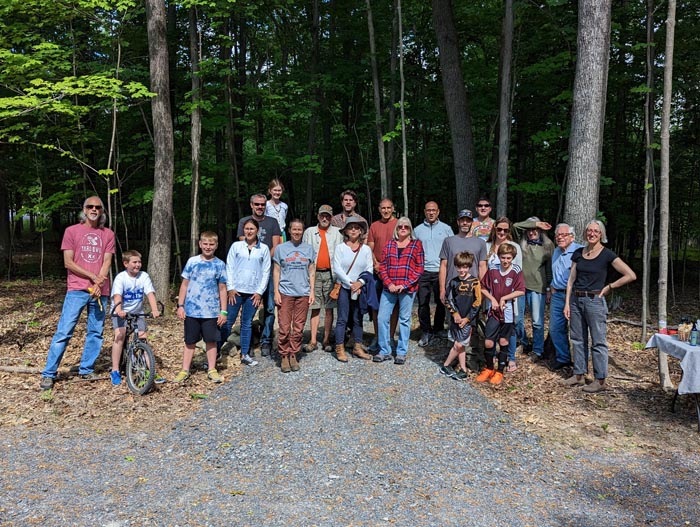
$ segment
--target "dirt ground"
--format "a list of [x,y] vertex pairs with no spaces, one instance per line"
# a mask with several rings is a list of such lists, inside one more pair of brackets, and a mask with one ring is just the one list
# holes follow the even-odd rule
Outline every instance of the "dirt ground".
[[[205,372],[197,372],[184,387],[169,383],[158,385],[154,391],[142,397],[132,395],[124,385],[113,387],[109,381],[111,338],[111,324],[106,324],[104,346],[95,370],[104,374],[104,381],[82,381],[76,374],[84,339],[84,323],[79,324],[62,363],[59,381],[51,392],[40,392],[38,386],[48,347],[59,317],[65,289],[65,280],[44,281],[18,280],[0,282],[0,387],[3,395],[0,401],[0,429],[16,426],[80,430],[89,429],[98,432],[126,432],[137,429],[163,430],[198,407],[215,386],[207,381]],[[506,376],[506,381],[498,387],[478,385],[478,389],[517,422],[549,443],[573,449],[583,448],[634,451],[652,455],[669,451],[696,451],[700,441],[693,397],[680,396],[674,414],[670,411],[673,394],[664,393],[658,383],[656,350],[644,350],[639,327],[623,322],[610,322],[608,328],[610,355],[609,389],[601,394],[587,395],[580,390],[561,387],[562,376],[519,356],[517,371]],[[159,373],[171,380],[179,370],[182,354],[181,323],[172,314],[150,323],[149,337],[159,361]],[[610,319],[638,320],[639,294],[630,289],[624,292],[625,296],[619,309],[611,313]],[[226,380],[241,373],[238,357],[227,357],[219,367]],[[677,298],[685,313],[700,313],[697,303]],[[673,379],[677,384],[681,373],[677,360],[668,358]],[[447,351],[444,346],[426,350],[437,357]],[[201,364],[204,358],[200,351],[194,361]]]

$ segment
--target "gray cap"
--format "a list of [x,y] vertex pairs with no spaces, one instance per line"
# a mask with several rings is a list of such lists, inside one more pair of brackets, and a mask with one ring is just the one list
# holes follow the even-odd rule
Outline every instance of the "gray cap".
[[363,220],[356,216],[350,216],[346,221],[345,225],[342,230],[345,231],[345,230],[349,225],[354,224],[358,224],[365,233],[367,232],[367,225],[364,220]]
[[323,213],[328,214],[332,216],[333,214],[333,210],[331,206],[326,204],[320,206],[318,210],[318,214],[322,214]]

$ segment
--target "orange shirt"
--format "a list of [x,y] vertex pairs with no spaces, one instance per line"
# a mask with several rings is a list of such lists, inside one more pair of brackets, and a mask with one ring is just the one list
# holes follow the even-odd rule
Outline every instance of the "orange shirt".
[[317,256],[316,265],[316,269],[330,269],[331,267],[330,257],[326,237],[327,231],[320,228],[318,229],[321,240],[319,247],[319,251]]

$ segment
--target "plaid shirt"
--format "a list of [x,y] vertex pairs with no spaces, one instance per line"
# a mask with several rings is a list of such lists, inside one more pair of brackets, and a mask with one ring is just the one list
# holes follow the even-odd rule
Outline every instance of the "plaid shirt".
[[424,271],[424,254],[422,245],[419,240],[414,240],[410,241],[407,247],[403,249],[400,257],[396,240],[390,239],[387,243],[383,251],[383,259],[380,267],[379,274],[385,289],[390,285],[404,286],[408,293],[413,293],[417,291],[418,287],[418,282]]

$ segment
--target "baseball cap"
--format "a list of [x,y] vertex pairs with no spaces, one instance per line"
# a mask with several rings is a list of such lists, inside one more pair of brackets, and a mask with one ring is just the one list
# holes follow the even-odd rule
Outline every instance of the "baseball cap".
[[325,204],[320,206],[318,210],[318,214],[326,213],[332,216],[333,214],[333,210],[331,206]]
[[458,219],[466,218],[473,219],[473,214],[471,213],[473,212],[468,209],[463,209],[459,211],[458,215]]

